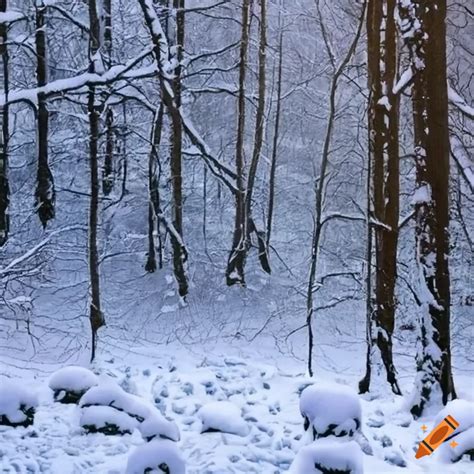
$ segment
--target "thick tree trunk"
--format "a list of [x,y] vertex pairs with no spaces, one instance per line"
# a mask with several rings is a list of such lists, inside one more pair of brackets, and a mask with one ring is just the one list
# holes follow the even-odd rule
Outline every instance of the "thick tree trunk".
[[[91,360],[94,360],[96,352],[97,336],[98,329],[105,325],[105,320],[101,308],[99,263],[98,242],[98,228],[99,194],[100,187],[99,178],[98,148],[100,120],[100,116],[95,103],[95,86],[89,86],[88,96],[89,134],[90,185],[90,190],[91,196],[90,200],[89,221],[89,263],[91,298],[90,309],[90,319],[92,334],[92,341]],[[100,26],[96,0],[89,0],[90,29],[89,60],[90,61],[89,72],[95,73],[101,60],[100,56]]]
[[[9,90],[9,80],[7,39],[8,23],[0,23],[0,80],[1,86],[5,95],[5,105],[0,106],[0,246],[2,246],[8,241],[9,225],[9,200],[8,163],[9,122],[8,94]],[[0,0],[0,13],[6,12],[7,8],[7,0]]]
[[237,177],[236,182],[237,192],[235,193],[236,205],[235,219],[233,236],[232,249],[229,255],[226,271],[226,279],[227,285],[231,286],[235,284],[239,284],[245,287],[245,267],[247,252],[247,231],[245,187],[245,179],[244,174],[245,170],[244,147],[245,119],[245,86],[249,37],[250,0],[243,0],[242,11],[242,26],[240,50],[239,73],[238,117],[236,152],[236,171]]
[[392,337],[394,329],[396,305],[395,300],[395,289],[397,274],[397,256],[399,205],[399,156],[398,133],[398,97],[392,91],[397,79],[397,48],[395,14],[396,0],[369,0],[367,20],[369,89],[370,93],[369,108],[369,158],[373,172],[373,195],[375,224],[375,297],[371,332],[370,377],[366,386],[369,391],[380,390],[384,383],[388,382],[393,393],[400,395],[392,353]]
[[[105,156],[103,172],[102,185],[104,194],[107,195],[112,191],[114,183],[114,144],[115,140],[114,131],[114,116],[112,108],[108,107],[105,113],[106,117],[105,121],[106,133],[106,139]],[[108,69],[112,64],[112,46],[113,42],[112,29],[112,0],[103,0],[104,24],[104,41],[105,63]]]
[[[37,185],[35,194],[36,200],[36,207],[41,223],[45,229],[49,220],[53,219],[55,215],[55,193],[53,177],[49,166],[48,145],[49,123],[49,115],[45,94],[39,93],[38,98],[37,133],[38,149]],[[44,87],[47,83],[47,51],[45,13],[46,13],[46,7],[43,0],[37,0],[36,7],[36,46],[37,66],[36,70],[38,87]]]
[[399,2],[402,33],[410,49],[414,77],[413,90],[413,107],[416,171],[415,211],[416,219],[416,254],[419,280],[417,297],[419,306],[421,338],[417,362],[417,375],[411,411],[415,417],[421,416],[429,405],[443,405],[456,396],[451,369],[450,332],[450,298],[449,251],[449,143],[446,56],[446,0],[420,0],[409,3]]

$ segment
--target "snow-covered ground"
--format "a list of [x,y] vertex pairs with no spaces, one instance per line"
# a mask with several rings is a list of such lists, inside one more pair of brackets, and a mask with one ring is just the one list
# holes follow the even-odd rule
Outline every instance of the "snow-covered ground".
[[[174,343],[167,346],[131,347],[97,361],[92,368],[98,374],[100,383],[115,382],[131,393],[156,406],[166,418],[175,422],[180,430],[180,441],[152,440],[167,448],[157,454],[170,457],[180,453],[185,462],[187,474],[211,474],[240,473],[273,474],[286,472],[302,447],[307,444],[299,404],[299,394],[307,385],[315,382],[302,374],[303,364],[272,350],[255,350],[249,346],[244,351],[231,348],[230,344],[210,349],[184,347]],[[99,433],[85,434],[80,426],[81,408],[76,405],[55,403],[48,385],[49,367],[22,370],[5,364],[2,369],[10,376],[21,377],[21,383],[40,396],[34,426],[16,428],[0,427],[0,473],[102,474],[125,474],[131,453],[137,460],[152,454],[152,445],[135,451],[145,443],[139,430],[123,436],[108,436]],[[415,452],[419,442],[426,434],[421,430],[424,423],[430,430],[434,425],[436,416],[414,421],[404,408],[402,399],[367,400],[360,397],[362,412],[362,431],[369,443],[374,455],[361,454],[364,472],[369,474],[400,473],[467,474],[472,472],[473,463],[465,459],[455,464],[443,464],[440,456],[435,455],[415,460]],[[329,371],[318,370],[316,381],[336,382],[356,387],[357,374],[337,375]],[[458,391],[464,399],[472,396],[472,386],[469,378],[458,377]],[[310,451],[315,455],[336,456],[337,440]],[[352,441],[349,450],[341,448],[341,460],[353,450],[352,463],[359,450]],[[204,428],[220,428],[237,433],[207,432]]]

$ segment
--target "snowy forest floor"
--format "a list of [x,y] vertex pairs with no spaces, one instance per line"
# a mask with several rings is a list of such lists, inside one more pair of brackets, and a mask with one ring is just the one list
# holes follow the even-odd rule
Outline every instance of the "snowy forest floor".
[[[233,348],[231,344],[219,345],[211,349],[201,346],[193,349],[176,344],[134,347],[104,355],[95,364],[94,369],[105,377],[112,377],[128,391],[155,402],[166,415],[177,423],[181,431],[180,448],[186,460],[188,474],[249,473],[274,474],[286,471],[302,444],[303,422],[298,409],[299,392],[310,380],[304,376],[302,363],[275,351],[271,343],[267,346],[260,341],[257,348],[247,346],[245,350]],[[124,473],[129,453],[142,442],[140,435],[110,436],[99,434],[84,435],[79,426],[79,410],[76,406],[53,403],[47,384],[49,366],[20,370],[23,378],[33,390],[39,391],[41,402],[33,427],[13,429],[2,427],[0,431],[0,472],[4,473],[119,474]],[[435,455],[416,460],[414,454],[420,440],[424,437],[421,427],[424,423],[431,429],[435,417],[414,421],[403,407],[403,398],[367,400],[361,398],[363,411],[363,431],[374,451],[374,456],[364,456],[364,472],[368,474],[399,473],[467,474],[472,471],[472,463],[464,460],[454,465],[440,464]],[[196,427],[198,406],[216,400],[230,400],[243,409],[243,414],[252,429],[246,437],[217,433],[200,434]],[[360,374],[342,370],[339,376],[331,369],[318,368],[317,380],[328,380],[348,384],[355,388]],[[456,379],[459,397],[473,400],[472,380],[468,375],[457,375]],[[11,365],[3,365],[2,371],[18,377],[19,370]],[[412,377],[402,378],[402,384]]]

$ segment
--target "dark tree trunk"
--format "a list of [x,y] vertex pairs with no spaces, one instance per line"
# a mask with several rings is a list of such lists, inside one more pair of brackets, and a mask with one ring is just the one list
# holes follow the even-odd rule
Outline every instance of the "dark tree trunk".
[[[181,106],[181,74],[185,35],[185,0],[173,0],[173,5],[176,10],[176,35],[177,55],[178,65],[175,71],[175,78],[172,83],[174,96],[174,103],[175,107],[170,111],[172,123],[171,173],[171,179],[173,198],[173,214],[172,223],[176,233],[171,233],[170,235],[173,251],[173,263],[175,276],[178,284],[178,289],[180,297],[185,297],[188,292],[188,283],[185,268],[187,256],[183,244],[183,203],[182,180],[182,151],[183,129],[181,116],[179,110]],[[178,239],[176,234],[181,238]]]
[[237,176],[236,183],[237,190],[235,194],[236,204],[236,210],[233,237],[232,248],[228,259],[226,273],[226,279],[227,285],[231,286],[235,284],[239,284],[245,287],[245,266],[247,251],[246,247],[247,233],[245,186],[244,168],[245,164],[244,153],[245,111],[245,86],[249,37],[249,28],[250,0],[243,0],[242,13],[242,28],[240,50],[239,75],[238,116],[237,138],[236,151],[236,172]]
[[[36,202],[36,207],[41,223],[45,229],[49,220],[53,219],[55,215],[55,193],[53,177],[49,165],[48,146],[49,124],[49,114],[45,94],[39,93],[38,98],[37,133],[38,149],[37,185],[35,194]],[[36,44],[37,66],[36,70],[38,87],[44,87],[47,83],[48,68],[47,63],[47,52],[46,27],[45,18],[46,8],[43,1],[36,3]]]
[[277,103],[275,115],[275,123],[271,161],[269,183],[268,213],[267,218],[266,245],[269,249],[273,222],[275,194],[276,169],[278,153],[278,149],[281,114],[282,90],[283,55],[283,30],[280,23],[280,31],[278,51],[277,91]]
[[367,20],[369,88],[370,93],[369,108],[369,158],[373,172],[373,194],[375,225],[374,229],[375,241],[375,296],[371,334],[372,341],[370,358],[371,374],[367,386],[368,390],[378,390],[385,379],[389,384],[393,393],[400,395],[392,353],[392,337],[394,329],[396,305],[395,300],[395,289],[397,274],[397,256],[399,205],[399,156],[398,133],[398,97],[392,90],[397,78],[397,48],[395,14],[396,0],[369,0]]
[[[107,107],[105,114],[106,116],[105,122],[106,132],[106,142],[105,155],[102,184],[104,194],[107,195],[112,191],[114,183],[114,151],[115,147],[114,120],[114,115],[111,107]],[[112,28],[112,0],[103,0],[104,22],[104,41],[105,63],[108,69],[112,64],[112,47],[113,43]]]
[[[155,227],[160,236],[160,232],[161,214],[162,216],[159,187],[160,166],[159,159],[159,150],[161,141],[162,129],[163,125],[164,107],[161,103],[155,118],[152,133],[152,145],[149,158],[149,167],[148,171],[149,183],[149,237],[148,248],[149,246],[147,261],[145,268],[147,272],[155,272],[157,267],[156,260],[156,254],[154,236]],[[161,237],[159,237],[159,268],[162,269],[162,260]]]
[[[5,96],[5,105],[0,108],[0,204],[0,246],[2,246],[8,241],[9,225],[9,199],[8,162],[9,123],[9,111],[8,104],[9,80],[7,39],[8,23],[0,23],[0,60],[2,64],[0,64],[0,80]],[[7,11],[7,0],[0,0],[0,12],[3,13]]]
[[416,225],[416,255],[419,275],[417,299],[419,304],[421,339],[417,362],[417,377],[411,411],[415,417],[421,416],[429,405],[443,405],[456,396],[451,369],[450,324],[449,227],[449,143],[446,56],[446,0],[420,0],[407,5],[400,2],[401,29],[410,50],[414,77],[412,98],[413,106],[416,174],[415,209]]
[[[91,360],[94,360],[96,352],[97,336],[98,329],[105,325],[105,320],[101,308],[99,263],[98,242],[98,218],[99,196],[100,185],[99,180],[98,145],[99,138],[100,116],[99,112],[95,104],[95,86],[89,86],[88,96],[89,134],[90,185],[90,190],[91,196],[90,200],[89,223],[89,260],[90,282],[91,299],[90,308],[90,319],[92,334],[92,343]],[[96,0],[89,0],[90,29],[89,58],[90,63],[89,72],[94,73],[100,60],[100,26]]]

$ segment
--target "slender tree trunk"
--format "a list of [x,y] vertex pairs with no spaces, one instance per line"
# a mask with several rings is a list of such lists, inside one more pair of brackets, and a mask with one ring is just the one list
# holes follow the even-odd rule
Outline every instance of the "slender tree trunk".
[[247,186],[245,199],[246,227],[246,253],[251,247],[251,236],[253,232],[257,239],[259,260],[264,271],[271,273],[265,235],[264,231],[258,231],[252,215],[252,200],[258,166],[260,160],[263,143],[265,124],[266,82],[266,32],[267,28],[266,11],[266,0],[260,0],[259,46],[258,73],[258,101],[255,125],[254,147],[251,161],[248,173]]
[[415,210],[416,226],[416,256],[419,276],[417,297],[419,306],[421,335],[417,360],[417,374],[411,411],[415,417],[421,416],[427,407],[441,405],[456,397],[451,368],[450,331],[449,223],[449,142],[446,56],[446,0],[420,0],[408,3],[399,1],[400,27],[410,51],[414,80],[412,93],[413,107],[416,172]]
[[275,123],[271,161],[270,171],[269,186],[268,210],[267,221],[266,245],[269,249],[273,223],[275,192],[276,171],[280,125],[281,115],[282,89],[283,54],[283,30],[280,23],[280,30],[278,52],[277,90],[277,103],[275,115]]
[[[145,268],[147,272],[155,272],[157,267],[154,236],[155,222],[158,233],[160,233],[161,208],[161,204],[159,188],[159,177],[158,170],[160,166],[159,161],[159,152],[161,141],[163,123],[164,109],[163,103],[161,103],[156,114],[152,131],[152,145],[149,158],[149,167],[148,171],[149,183],[149,246],[147,262]],[[161,248],[161,237],[160,240],[160,268],[162,267]]]
[[[104,164],[102,184],[104,194],[107,195],[112,191],[114,183],[114,144],[115,140],[114,131],[114,114],[111,107],[107,107],[105,114],[106,140],[105,159]],[[108,69],[112,64],[112,48],[113,44],[112,27],[112,0],[103,0],[104,22],[104,41],[105,63]]]
[[[339,81],[354,53],[362,31],[363,21],[365,14],[366,5],[364,2],[356,33],[348,49],[346,54],[338,65],[333,64],[333,71],[329,93],[329,110],[326,130],[320,162],[319,176],[315,183],[316,190],[314,220],[313,221],[313,234],[311,248],[310,266],[306,296],[306,325],[308,333],[308,374],[313,377],[313,360],[314,338],[313,330],[314,304],[314,293],[318,267],[320,243],[323,227],[323,211],[327,173],[329,162],[330,149],[336,116],[337,110],[336,105],[337,93]],[[325,41],[328,41],[322,16],[319,2],[317,2],[317,10],[319,19]],[[327,50],[331,50],[331,45],[326,45]]]
[[239,284],[245,287],[245,274],[244,272],[247,252],[246,247],[247,234],[245,186],[245,179],[244,174],[245,170],[244,147],[245,119],[245,86],[249,37],[250,0],[243,0],[242,11],[242,26],[240,50],[239,73],[238,116],[236,153],[236,172],[237,176],[236,183],[237,191],[235,195],[236,203],[236,210],[233,237],[232,248],[228,259],[226,273],[226,279],[227,285],[231,286],[235,284]]
[[[49,121],[49,115],[45,94],[39,93],[38,98],[37,133],[38,149],[37,185],[35,194],[36,200],[36,207],[41,223],[45,229],[49,220],[53,219],[55,215],[55,193],[53,177],[49,166],[48,147]],[[45,19],[46,7],[43,0],[36,0],[36,46],[37,66],[36,70],[38,87],[44,87],[47,83],[47,53],[46,24]]]
[[[100,188],[99,177],[98,148],[100,120],[100,116],[95,103],[95,86],[89,86],[88,96],[89,134],[90,185],[91,196],[90,201],[89,224],[89,263],[91,294],[90,313],[90,319],[92,334],[92,342],[91,361],[95,359],[97,339],[97,331],[106,324],[101,308],[99,263],[98,242],[98,222],[99,192]],[[89,5],[90,29],[89,56],[90,65],[89,72],[96,73],[101,61],[100,54],[100,24],[96,1],[90,0]]]
[[172,126],[171,170],[171,179],[173,198],[173,217],[172,221],[174,228],[181,238],[178,240],[173,232],[170,236],[173,250],[173,263],[175,276],[178,283],[178,289],[180,297],[185,297],[188,292],[188,283],[185,269],[185,265],[187,257],[183,249],[182,241],[183,237],[183,204],[182,181],[182,148],[183,132],[182,121],[179,109],[181,106],[181,73],[184,47],[185,33],[185,0],[173,0],[173,5],[176,10],[176,35],[177,57],[178,65],[175,71],[175,77],[172,84],[173,86],[175,109],[171,112]]
[[[9,74],[8,65],[9,59],[7,45],[7,41],[8,23],[0,23],[0,80],[5,96],[5,105],[0,106],[0,246],[2,246],[8,241],[9,225],[9,200],[8,163],[9,125],[9,109],[8,104],[9,82]],[[7,0],[0,0],[0,13],[6,12],[7,8]]]
[[[172,94],[169,89],[170,84],[160,75],[161,98],[170,115],[172,130],[172,137],[171,168],[173,192],[173,222],[169,223],[161,212],[160,218],[170,235],[173,248],[173,260],[175,277],[178,283],[178,289],[180,296],[185,297],[188,291],[188,284],[185,269],[185,264],[187,260],[187,251],[182,238],[182,179],[181,175],[182,143],[182,120],[180,111],[181,101],[181,64],[175,74],[175,79],[171,84]],[[162,52],[161,45],[163,41],[167,41],[156,13],[151,5],[145,0],[139,0],[145,19],[146,23],[151,35],[154,47],[154,54],[158,64],[161,68],[163,63],[170,58],[162,58]],[[177,25],[178,61],[182,60],[184,39],[184,0],[175,0],[175,8],[177,8]]]
[[375,239],[375,296],[371,334],[370,372],[371,377],[366,374],[368,391],[380,390],[387,380],[393,393],[400,395],[392,353],[392,338],[395,320],[395,289],[397,274],[398,220],[399,218],[399,156],[398,133],[398,96],[392,92],[397,79],[397,49],[395,15],[396,0],[369,0],[367,20],[369,89],[370,93],[369,108],[369,159],[373,165],[373,185],[374,215],[376,222],[374,229]]

